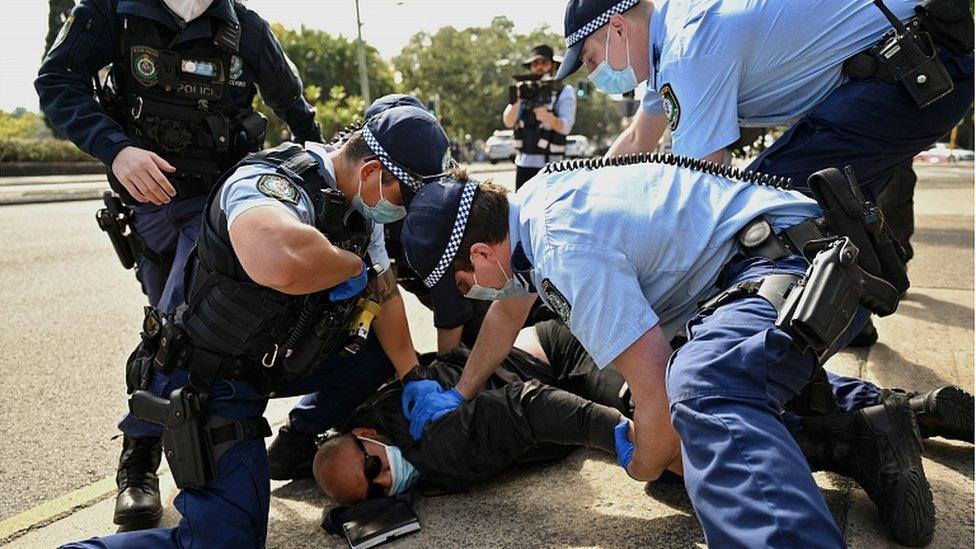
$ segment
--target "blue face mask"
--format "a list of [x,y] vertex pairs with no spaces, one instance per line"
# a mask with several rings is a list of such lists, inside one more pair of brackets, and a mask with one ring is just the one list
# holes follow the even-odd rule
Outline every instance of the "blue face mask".
[[383,196],[383,192],[382,175],[380,176],[380,198],[375,206],[370,206],[364,202],[361,195],[362,181],[359,182],[359,187],[356,194],[352,200],[353,207],[362,215],[373,222],[381,224],[392,223],[404,218],[407,212],[404,207],[392,203]]
[[508,298],[525,298],[532,294],[514,278],[509,278],[505,273],[501,265],[496,261],[506,281],[502,288],[498,289],[491,288],[478,285],[476,275],[474,278],[475,283],[464,296],[470,299],[493,301]]
[[410,489],[421,477],[420,473],[407,461],[402,456],[400,449],[396,446],[384,444],[376,440],[363,437],[357,437],[362,440],[369,441],[384,447],[387,457],[391,474],[391,486],[387,496],[393,496],[398,495],[403,493]]
[[608,61],[609,53],[609,38],[612,30],[608,29],[605,51],[606,55],[604,61],[592,72],[588,76],[589,80],[600,90],[610,94],[622,94],[634,90],[638,84],[637,78],[631,63],[629,48],[629,42],[626,43],[627,66],[623,69],[618,70],[611,67]]

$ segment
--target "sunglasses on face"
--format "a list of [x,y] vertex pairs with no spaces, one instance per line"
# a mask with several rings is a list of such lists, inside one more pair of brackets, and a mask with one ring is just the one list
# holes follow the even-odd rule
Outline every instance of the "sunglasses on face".
[[382,462],[379,456],[372,455],[367,452],[363,443],[359,438],[354,436],[353,439],[363,455],[364,460],[363,471],[365,477],[368,483],[367,499],[374,499],[386,497],[385,489],[381,486],[373,482],[382,470]]

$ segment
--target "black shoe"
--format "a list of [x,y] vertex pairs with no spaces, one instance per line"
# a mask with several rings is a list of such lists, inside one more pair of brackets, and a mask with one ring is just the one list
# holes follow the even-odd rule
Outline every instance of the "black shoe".
[[287,480],[312,478],[312,464],[317,448],[314,435],[309,435],[293,429],[286,425],[280,428],[277,436],[268,449],[269,466],[271,479],[278,480]]
[[915,414],[919,429],[922,438],[939,437],[971,443],[974,443],[974,397],[959,387],[955,386],[947,386],[924,393],[910,392],[898,389],[882,389],[882,400],[908,400],[910,407]]
[[896,541],[904,545],[921,546],[932,540],[935,524],[935,511],[931,489],[924,472],[921,459],[921,444],[914,416],[907,402],[889,401],[853,412],[806,418],[802,419],[803,428],[796,435],[797,441],[811,465],[811,469],[832,471],[853,478],[865,491],[878,508],[881,521]]
[[117,475],[118,492],[115,505],[113,520],[115,524],[133,529],[154,527],[158,522],[162,513],[158,482],[157,471],[161,457],[161,440],[155,437],[139,438],[123,436],[123,448],[120,458]]
[[874,345],[878,340],[878,332],[871,319],[869,317],[869,320],[858,334],[848,343],[848,347],[862,348]]

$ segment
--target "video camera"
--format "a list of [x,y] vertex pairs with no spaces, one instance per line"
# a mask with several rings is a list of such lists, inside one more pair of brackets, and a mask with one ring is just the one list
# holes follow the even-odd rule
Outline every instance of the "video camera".
[[517,100],[521,100],[530,108],[545,106],[549,105],[559,90],[559,81],[548,75],[541,76],[532,74],[512,76],[516,83],[509,86],[509,103],[513,104]]

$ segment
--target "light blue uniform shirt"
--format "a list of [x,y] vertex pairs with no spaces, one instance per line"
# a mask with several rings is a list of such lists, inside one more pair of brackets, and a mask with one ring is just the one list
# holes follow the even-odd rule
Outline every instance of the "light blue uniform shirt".
[[554,288],[569,306],[568,326],[602,369],[650,329],[660,324],[668,340],[697,312],[697,304],[720,291],[714,286],[722,269],[737,251],[736,233],[750,220],[764,214],[777,231],[821,214],[816,202],[796,192],[742,182],[665,164],[643,163],[625,166],[560,172],[534,178],[511,197],[510,232],[513,249],[519,241],[532,265],[531,280],[547,304],[555,311],[566,310],[546,287]]
[[[300,186],[295,185],[299,192],[298,204],[294,204],[271,197],[258,190],[257,183],[262,175],[273,174],[282,175],[269,165],[253,164],[239,167],[235,172],[231,174],[223,185],[220,194],[219,207],[226,214],[228,230],[241,214],[255,207],[275,207],[291,213],[303,223],[314,226],[314,210],[311,200]],[[383,225],[374,223],[368,250],[371,265],[379,264],[383,270],[389,268],[391,263],[385,247]],[[327,155],[333,148],[318,143],[308,142],[305,148],[320,162],[320,169],[325,170],[335,179],[334,166]]]
[[[664,0],[657,3],[650,22],[650,75],[647,92],[642,101],[642,110],[651,116],[664,113],[665,85],[670,87],[674,100],[673,153],[699,158],[723,148],[738,139],[740,126],[769,126],[786,124],[810,110],[847,79],[841,71],[844,60],[876,43],[891,27],[879,9],[868,0]],[[917,0],[885,0],[885,5],[902,20],[912,17]]]
[[[565,135],[569,134],[575,121],[577,105],[577,100],[575,90],[572,86],[566,85],[557,96],[553,109],[555,114],[563,122],[563,129],[561,133]],[[516,156],[515,162],[516,166],[531,168],[541,168],[547,163],[546,156],[542,154],[523,154],[520,150]],[[555,155],[549,154],[549,162],[561,160],[563,155]],[[547,125],[542,123],[541,127],[545,129],[552,129]]]

